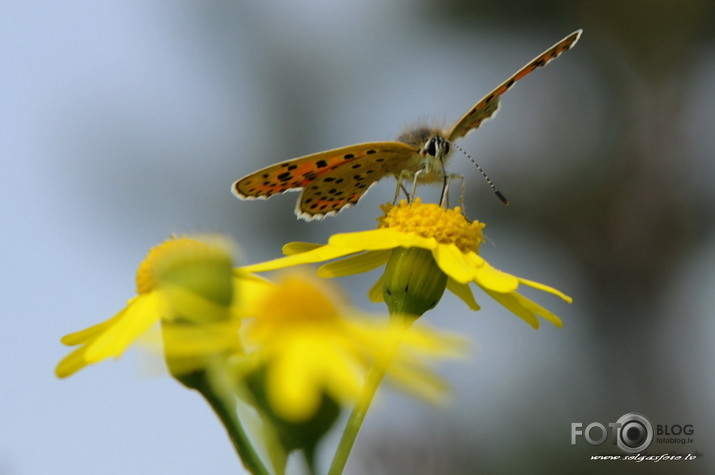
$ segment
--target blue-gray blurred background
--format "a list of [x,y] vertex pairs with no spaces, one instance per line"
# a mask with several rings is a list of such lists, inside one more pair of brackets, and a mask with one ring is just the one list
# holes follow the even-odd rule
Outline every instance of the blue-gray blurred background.
[[[0,403],[0,474],[151,474],[240,473],[239,465],[221,426],[201,398],[147,366],[136,351],[58,382],[52,368],[66,352],[59,337],[112,316],[134,292],[134,271],[148,249],[172,233],[224,232],[240,242],[243,263],[277,257],[282,243],[292,240],[324,242],[331,233],[373,228],[379,204],[392,199],[393,185],[380,182],[359,205],[336,218],[307,224],[294,218],[295,194],[257,202],[239,202],[228,192],[231,181],[273,162],[352,143],[393,139],[404,127],[431,120],[449,125],[495,86],[537,54],[581,26],[585,33],[576,48],[527,78],[503,98],[500,114],[460,143],[485,168],[513,205],[503,208],[468,161],[455,154],[449,167],[467,177],[467,215],[489,223],[482,253],[495,267],[560,288],[575,298],[570,307],[549,295],[528,294],[564,318],[563,330],[545,323],[538,332],[478,293],[483,310],[473,314],[451,295],[423,318],[425,324],[470,336],[476,349],[471,360],[439,366],[455,391],[451,405],[432,407],[386,389],[367,418],[347,468],[349,474],[596,473],[714,473],[715,239],[713,234],[715,194],[715,15],[712,0],[570,0],[526,1],[410,0],[250,2],[200,1],[0,2],[0,123],[3,329],[0,338],[4,372]],[[590,455],[621,452],[612,446],[571,445],[571,422],[612,422],[632,410],[647,415],[654,424],[694,425],[692,445],[652,444],[649,453],[701,454],[695,463],[592,463]],[[356,305],[375,313],[384,310],[364,297],[376,274],[344,280]],[[322,449],[322,465],[336,443],[334,433]]]

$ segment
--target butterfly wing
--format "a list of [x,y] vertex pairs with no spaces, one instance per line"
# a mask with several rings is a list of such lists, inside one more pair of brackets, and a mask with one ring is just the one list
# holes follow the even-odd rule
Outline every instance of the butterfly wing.
[[[411,146],[398,142],[385,142],[381,143],[364,144],[370,146],[367,150],[358,145],[364,152],[360,159],[351,160],[349,164],[341,164],[315,178],[304,190],[301,195],[296,207],[297,216],[308,221],[334,215],[343,209],[356,204],[372,185],[386,176],[398,176],[402,171],[413,168],[412,160],[416,159],[418,150]],[[351,151],[356,155],[361,152]]]
[[518,81],[536,69],[545,65],[572,47],[578,40],[583,30],[579,29],[557,43],[535,58],[500,85],[481,100],[460,119],[451,130],[447,138],[451,141],[453,141],[466,135],[472,130],[478,128],[483,121],[491,117],[498,109],[500,96],[508,90]]
[[266,199],[276,194],[303,189],[296,211],[299,217],[308,220],[319,218],[337,213],[344,207],[356,203],[372,184],[387,175],[398,175],[402,169],[407,167],[417,152],[415,148],[401,142],[372,142],[344,147],[285,161],[265,168],[251,174],[235,182],[232,187],[233,194],[242,199]]

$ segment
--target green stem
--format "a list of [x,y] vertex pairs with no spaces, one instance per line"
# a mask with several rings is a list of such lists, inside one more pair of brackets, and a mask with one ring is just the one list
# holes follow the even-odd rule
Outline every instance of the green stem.
[[[329,470],[328,475],[341,475],[362,424],[372,401],[400,342],[400,338],[396,338],[391,348],[389,348],[384,358],[376,361],[367,374],[365,384],[354,408],[347,422],[335,453]],[[393,314],[391,317],[391,323],[401,325],[403,331],[407,329],[413,320],[402,319]]]
[[191,386],[202,394],[217,415],[224,426],[230,438],[232,443],[244,466],[249,472],[255,475],[271,475],[264,465],[253,447],[238,418],[236,411],[236,406],[234,400],[226,397],[213,389],[210,382],[204,373],[200,382],[196,382]]
[[327,475],[338,475],[342,473],[357,436],[359,430],[367,413],[371,402],[385,373],[386,366],[376,363],[370,370],[367,375],[365,385],[345,427]]

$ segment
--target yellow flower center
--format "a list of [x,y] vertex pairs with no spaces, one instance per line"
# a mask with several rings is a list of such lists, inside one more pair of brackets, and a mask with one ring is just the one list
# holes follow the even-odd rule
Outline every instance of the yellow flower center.
[[403,199],[397,206],[388,203],[381,206],[385,216],[378,218],[378,228],[393,228],[406,233],[415,233],[423,237],[434,238],[441,244],[455,244],[462,252],[476,251],[483,240],[483,229],[486,225],[478,221],[470,222],[462,213],[460,208],[446,209],[434,203],[422,204],[420,199],[416,198],[414,202],[408,203]]
[[136,286],[138,295],[148,293],[156,289],[168,273],[196,263],[217,262],[230,264],[230,246],[225,242],[219,242],[218,237],[207,237],[202,240],[192,238],[175,236],[152,248],[139,266],[136,276]]
[[298,273],[283,275],[274,289],[266,294],[257,308],[256,315],[265,324],[277,325],[281,327],[285,325],[296,324],[303,325],[313,323],[324,323],[335,320],[339,317],[339,310],[336,304],[336,296],[331,294],[332,289],[321,282],[321,287],[308,276]]

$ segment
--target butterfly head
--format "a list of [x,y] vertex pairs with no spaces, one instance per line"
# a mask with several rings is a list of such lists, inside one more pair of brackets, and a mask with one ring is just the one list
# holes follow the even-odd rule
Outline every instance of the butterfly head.
[[450,142],[448,141],[440,135],[436,135],[429,138],[424,144],[419,152],[422,157],[431,157],[443,163],[445,157],[450,153]]
[[425,141],[418,153],[422,159],[422,172],[423,174],[422,181],[427,182],[434,182],[443,180],[445,172],[444,165],[451,148],[450,142],[440,135],[433,135]]

